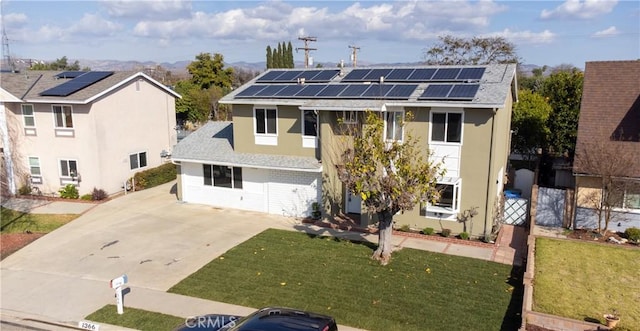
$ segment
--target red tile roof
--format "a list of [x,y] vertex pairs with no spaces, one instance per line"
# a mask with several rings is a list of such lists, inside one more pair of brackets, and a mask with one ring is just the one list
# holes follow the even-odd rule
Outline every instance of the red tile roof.
[[[640,178],[640,60],[633,61],[618,61],[586,62],[584,81],[575,154],[574,171],[578,173],[596,174],[584,167],[582,160],[593,157],[593,153],[599,153],[609,158],[608,162],[622,162],[627,163],[619,175],[627,177],[635,177]],[[602,150],[606,146],[606,152],[597,152]]]

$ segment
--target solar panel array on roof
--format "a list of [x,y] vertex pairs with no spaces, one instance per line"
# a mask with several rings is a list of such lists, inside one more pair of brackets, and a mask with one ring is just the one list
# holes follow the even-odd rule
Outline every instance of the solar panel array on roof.
[[300,79],[304,78],[306,82],[328,82],[340,73],[340,69],[326,69],[324,70],[272,70],[266,73],[257,79],[256,82],[265,83],[291,83],[296,82]]
[[95,83],[113,74],[113,71],[90,71],[77,76],[71,80],[54,87],[50,89],[44,91],[39,94],[42,96],[57,96],[66,97]]
[[480,84],[429,84],[422,94],[418,98],[418,100],[472,100],[475,96],[479,88]]
[[274,85],[264,84],[256,84],[250,86],[236,94],[236,98],[316,98],[361,99],[373,99],[377,98],[394,99],[407,99],[415,91],[418,86],[417,84],[313,84],[308,85],[298,84],[278,84]]
[[85,73],[87,73],[83,71],[67,71],[59,73],[54,77],[58,78],[75,78]]
[[384,82],[417,82],[448,81],[452,82],[473,81],[480,80],[484,74],[485,68],[481,67],[477,67],[461,68],[462,67],[452,68],[449,67],[445,68],[408,68],[386,69],[354,69],[345,76],[341,81],[344,82],[376,82],[380,80],[380,77],[384,77]]

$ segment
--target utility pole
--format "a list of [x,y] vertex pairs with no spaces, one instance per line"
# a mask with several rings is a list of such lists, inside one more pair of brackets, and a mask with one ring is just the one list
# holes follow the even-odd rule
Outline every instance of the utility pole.
[[354,68],[357,66],[357,51],[361,48],[354,45],[349,45],[348,47],[352,49],[351,60],[352,60],[352,64]]
[[316,42],[317,38],[315,37],[308,36],[304,37],[298,37],[298,40],[303,40],[304,42],[304,47],[300,48],[301,47],[297,47],[296,50],[297,51],[302,48],[305,52],[305,68],[308,68],[309,62],[309,51],[314,50],[318,50],[315,48],[311,48],[308,46],[309,42]]

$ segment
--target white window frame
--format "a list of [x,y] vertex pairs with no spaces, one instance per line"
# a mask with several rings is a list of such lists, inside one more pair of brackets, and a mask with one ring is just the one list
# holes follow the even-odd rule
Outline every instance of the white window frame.
[[[429,143],[440,144],[458,145],[462,145],[463,141],[464,131],[464,111],[436,110],[430,111],[429,128],[428,136],[429,138]],[[460,114],[460,142],[448,142],[447,139],[449,128],[448,129],[449,121],[449,114]],[[444,139],[443,141],[437,140],[433,140],[433,133],[434,123],[433,118],[434,114],[445,114],[445,122]]]
[[[59,174],[60,184],[62,185],[73,184],[79,187],[79,179],[80,175],[79,166],[79,162],[75,159],[58,159]],[[71,170],[69,162],[75,162],[76,170],[75,175]],[[62,162],[66,162],[66,169],[69,174],[64,176]]]
[[[62,105],[54,104],[56,105],[52,105],[52,110],[54,117],[54,127],[57,129],[74,129],[73,108],[71,105]],[[58,120],[57,115],[56,108],[60,108],[61,119],[63,123],[62,127],[58,125]],[[71,126],[68,126],[68,125],[65,114],[65,108],[69,109],[69,114],[71,118]]]
[[[23,119],[24,131],[25,135],[28,136],[37,136],[36,125],[35,112],[35,108],[33,104],[21,104],[21,110]],[[32,125],[27,124],[27,118],[30,118],[33,123]],[[27,108],[31,108],[30,109],[31,114],[27,114]]]
[[[301,110],[301,122],[302,142],[303,148],[317,148],[318,140],[318,132],[319,128],[318,121],[319,116],[317,111],[313,110]],[[310,112],[315,114],[315,135],[307,135],[305,125],[305,113]]]
[[[402,142],[404,138],[404,126],[405,114],[404,110],[399,110],[395,111],[387,111],[383,112],[384,120],[384,137],[385,141],[395,141]],[[390,115],[393,120],[393,125],[392,127],[394,131],[391,135],[392,139],[388,138],[389,134],[388,133],[389,126],[388,122]],[[400,139],[395,139],[396,133],[395,131],[398,127],[402,131],[400,135]],[[401,115],[401,119],[402,123],[398,126],[396,122],[397,118],[396,116],[399,112]]]
[[[148,155],[147,151],[139,151],[141,152],[137,152],[129,154],[129,156],[130,170],[134,171],[135,170],[146,168],[148,165]],[[133,167],[133,165],[131,162],[131,158],[132,156],[136,156],[136,167]],[[144,166],[141,166],[141,155],[144,154],[144,158],[145,164]]]
[[348,111],[344,110],[343,112],[342,110],[342,124],[357,124],[358,122],[358,111]]
[[[276,146],[279,129],[278,120],[278,108],[274,106],[255,106],[253,110],[254,136],[255,145],[265,145]],[[268,133],[268,110],[275,110],[275,133]],[[258,126],[257,111],[259,111],[262,110],[265,112],[264,125],[265,129],[265,133],[258,133]]]
[[626,192],[630,189],[626,188],[625,188],[623,193],[622,202],[622,207],[614,207],[613,210],[623,212],[636,213],[640,213],[640,208],[632,208],[628,206],[627,205],[628,197],[627,199],[628,192]]
[[[243,180],[242,167],[227,166],[214,164],[203,164],[203,185],[213,187],[224,189],[228,189],[241,190],[243,189]],[[220,167],[225,167],[231,169],[231,187],[216,185],[214,170],[215,166]],[[208,168],[211,176],[207,178],[205,168]],[[240,187],[237,187],[236,182],[237,179],[239,179]],[[239,178],[235,178],[238,172],[239,170]],[[206,180],[209,179],[209,181]]]
[[[35,156],[30,156],[26,159],[28,159],[28,166],[32,185],[33,184],[42,184],[42,168],[41,166],[39,157]],[[34,167],[38,169],[37,173],[34,173]],[[35,165],[32,163],[32,159],[34,161]]]
[[450,207],[435,205],[433,205],[429,202],[426,207],[426,212],[431,213],[449,215],[453,215],[459,213],[460,209],[461,196],[462,188],[462,178],[445,178],[438,181],[436,186],[445,185],[453,186],[452,206]]

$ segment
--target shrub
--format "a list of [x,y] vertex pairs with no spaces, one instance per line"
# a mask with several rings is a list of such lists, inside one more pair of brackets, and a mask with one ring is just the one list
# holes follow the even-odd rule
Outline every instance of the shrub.
[[139,172],[134,175],[135,187],[136,190],[140,190],[154,187],[159,185],[164,184],[176,179],[177,173],[176,169],[176,165],[170,163],[166,163],[160,166],[143,171]]
[[20,195],[26,195],[31,194],[31,186],[27,184],[28,185],[24,185],[20,187],[19,186],[18,193]]
[[79,198],[79,194],[77,189],[75,185],[71,184],[67,184],[67,185],[60,189],[59,192],[61,198],[70,199],[77,199]]
[[92,194],[85,194],[80,197],[81,200],[85,200],[89,201],[92,200]]
[[627,228],[624,233],[625,237],[631,241],[632,241],[636,243],[640,243],[640,228],[632,227],[631,228]]
[[449,237],[451,234],[451,229],[445,229],[447,228],[443,229],[441,233],[443,237]]
[[409,232],[410,230],[410,228],[408,224],[403,224],[398,230],[398,231],[405,232]]
[[467,240],[469,239],[469,234],[466,232],[461,232],[459,235],[460,239]]
[[94,187],[94,188],[91,194],[91,200],[98,201],[106,199],[108,195],[107,194],[103,189],[98,189]]
[[423,229],[423,234],[427,235],[431,235],[434,234],[435,230],[433,229],[435,228],[427,227]]

